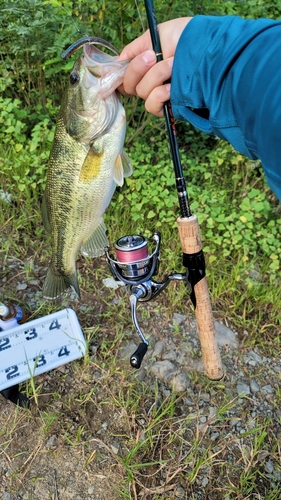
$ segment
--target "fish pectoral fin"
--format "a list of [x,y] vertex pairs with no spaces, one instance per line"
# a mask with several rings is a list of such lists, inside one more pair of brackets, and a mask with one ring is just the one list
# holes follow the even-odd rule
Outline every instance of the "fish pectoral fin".
[[45,229],[48,234],[51,234],[51,229],[49,220],[48,215],[47,208],[46,197],[45,193],[44,193],[41,206],[41,210],[43,223]]
[[123,151],[121,156],[122,160],[123,169],[125,178],[131,176],[133,172],[133,168],[130,160],[126,152],[124,151]]
[[76,272],[69,276],[61,274],[56,274],[52,271],[51,267],[48,268],[43,288],[43,298],[53,300],[57,298],[61,295],[70,287],[75,291],[80,301],[80,293],[77,274]]
[[115,161],[113,173],[113,178],[115,183],[119,186],[123,186],[124,180],[123,166],[122,163],[121,155],[118,155]]
[[105,253],[105,247],[107,247],[109,243],[106,234],[106,227],[102,218],[99,224],[92,234],[88,239],[81,247],[81,252],[84,256],[91,257],[99,257]]
[[81,168],[79,179],[81,181],[85,183],[91,182],[91,181],[99,175],[103,155],[103,151],[99,153],[94,147],[91,147],[88,152],[86,157]]
[[129,177],[132,173],[132,167],[131,163],[127,154],[123,151],[122,154],[119,154],[116,159],[115,162],[113,174],[113,178],[115,182],[118,186],[122,186],[124,182],[124,177]]

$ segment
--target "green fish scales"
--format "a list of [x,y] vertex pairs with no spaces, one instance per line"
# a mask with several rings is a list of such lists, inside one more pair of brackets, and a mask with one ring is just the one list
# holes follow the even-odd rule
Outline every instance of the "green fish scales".
[[119,62],[113,57],[100,51],[95,47],[86,44],[83,55],[76,62],[70,76],[69,84],[63,99],[48,167],[46,189],[42,206],[43,221],[47,231],[51,234],[52,256],[43,289],[43,297],[52,299],[59,297],[70,285],[75,291],[80,299],[80,294],[76,270],[76,257],[78,252],[90,257],[97,257],[103,254],[108,243],[105,226],[102,217],[111,199],[117,185],[121,186],[125,177],[132,173],[131,163],[123,149],[126,127],[125,111],[115,89],[120,85],[128,62]]

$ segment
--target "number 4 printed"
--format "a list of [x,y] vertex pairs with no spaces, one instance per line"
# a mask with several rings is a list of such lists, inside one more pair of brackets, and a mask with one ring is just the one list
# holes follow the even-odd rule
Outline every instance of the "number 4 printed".
[[62,346],[58,354],[58,357],[67,356],[71,353],[70,352],[67,348],[67,346],[63,346],[63,348]]
[[52,320],[51,326],[50,324],[49,330],[60,329],[61,325],[59,323],[57,319],[56,318],[53,322]]

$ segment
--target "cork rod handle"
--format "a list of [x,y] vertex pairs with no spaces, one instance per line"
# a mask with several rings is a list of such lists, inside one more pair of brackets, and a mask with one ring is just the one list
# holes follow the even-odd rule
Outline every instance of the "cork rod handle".
[[[211,305],[206,277],[203,277],[199,282],[195,284],[194,289],[196,300],[195,314],[198,327],[203,360],[206,374],[210,379],[215,380],[222,378],[223,374],[222,364],[219,350],[216,338],[213,315]],[[193,214],[190,218],[178,218],[177,221],[180,239],[182,247],[183,253],[188,254],[194,254],[201,251],[202,247],[197,216]]]

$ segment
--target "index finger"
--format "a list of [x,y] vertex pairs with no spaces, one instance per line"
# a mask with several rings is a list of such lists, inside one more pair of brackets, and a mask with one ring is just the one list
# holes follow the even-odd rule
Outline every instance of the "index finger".
[[148,50],[152,50],[152,45],[150,33],[151,32],[147,31],[138,38],[134,40],[125,47],[122,51],[118,58],[118,60],[132,59],[137,56]]
[[118,89],[123,95],[128,97],[137,94],[137,86],[142,79],[148,71],[156,62],[156,57],[154,51],[148,50],[132,58],[130,63],[125,73],[122,85]]

